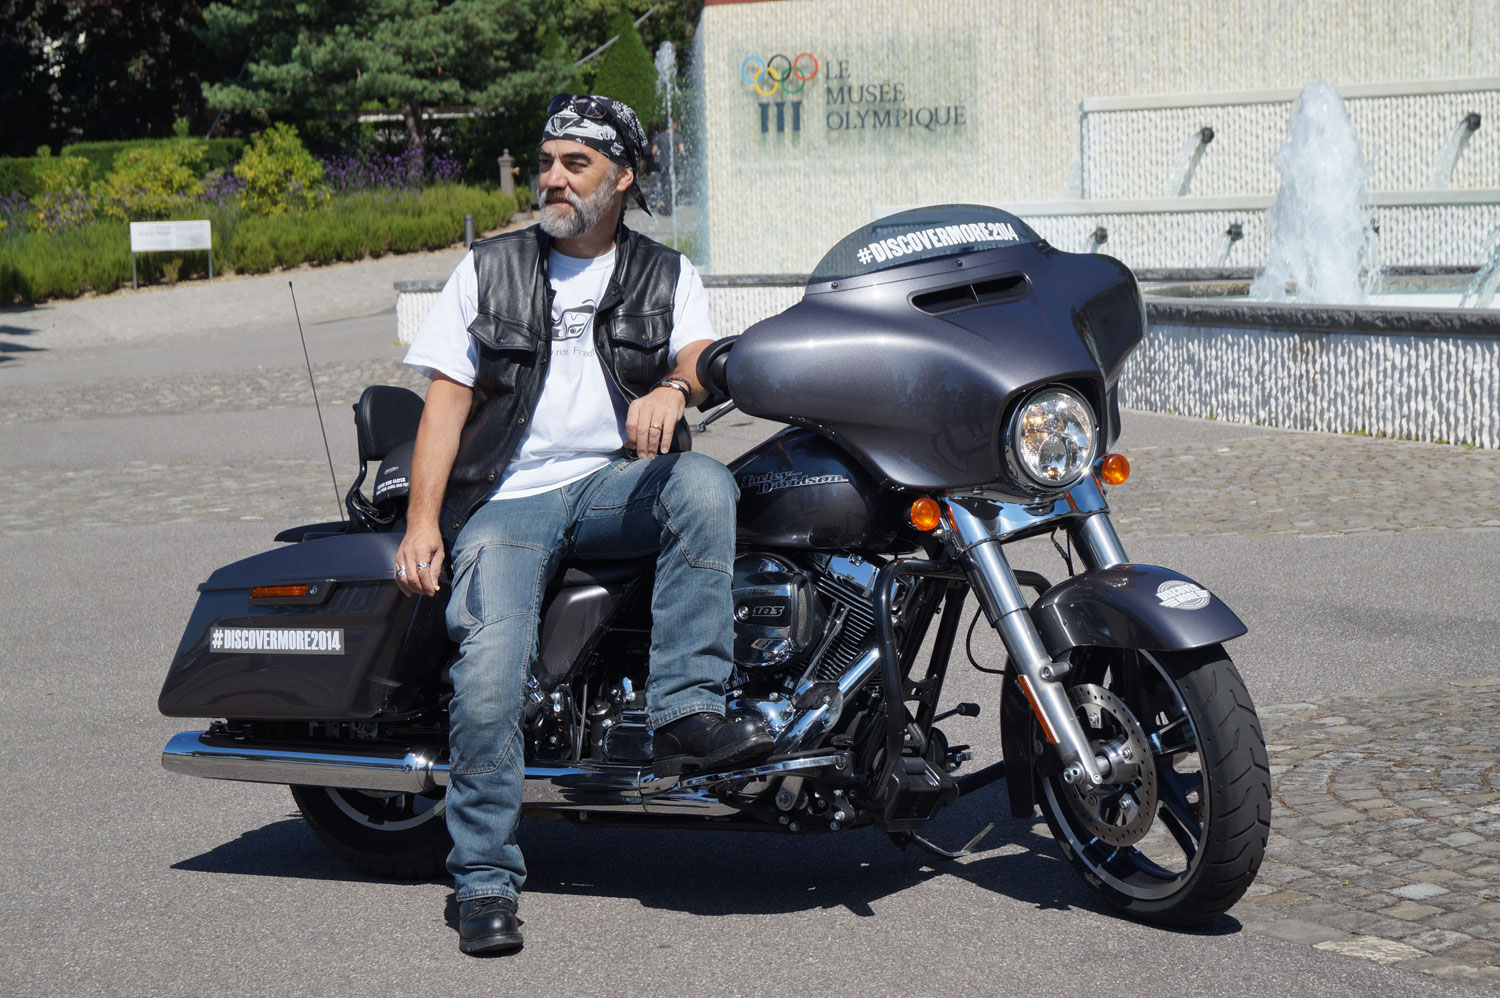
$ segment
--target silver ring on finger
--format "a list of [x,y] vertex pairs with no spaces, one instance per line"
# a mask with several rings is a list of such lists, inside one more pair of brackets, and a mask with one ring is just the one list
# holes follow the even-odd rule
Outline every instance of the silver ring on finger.
[[406,570],[404,566],[399,565],[395,567],[395,577],[398,579],[404,579],[406,575]]
[[416,565],[417,570],[420,571],[429,568],[430,562],[417,562]]

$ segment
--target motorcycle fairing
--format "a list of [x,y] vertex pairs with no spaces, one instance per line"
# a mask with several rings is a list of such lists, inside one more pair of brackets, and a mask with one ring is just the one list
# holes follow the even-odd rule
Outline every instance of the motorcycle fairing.
[[749,328],[737,341],[726,362],[726,385],[744,413],[813,428],[852,453],[883,482],[910,488],[967,488],[1019,477],[1019,469],[1007,468],[1002,441],[1006,419],[1025,393],[1043,384],[1067,384],[1084,394],[1095,412],[1105,444],[1118,436],[1118,419],[1111,391],[1127,356],[1144,336],[1144,315],[1134,277],[1121,262],[1100,255],[1063,253],[1043,243],[1023,243],[933,260],[923,260],[848,279],[810,285],[802,302]]
[[1156,650],[1184,650],[1220,643],[1246,633],[1247,627],[1218,597],[1180,573],[1156,566],[1127,564],[1083,572],[1053,586],[1034,603],[1030,611],[1049,653],[1058,658],[1072,648],[1094,646]]

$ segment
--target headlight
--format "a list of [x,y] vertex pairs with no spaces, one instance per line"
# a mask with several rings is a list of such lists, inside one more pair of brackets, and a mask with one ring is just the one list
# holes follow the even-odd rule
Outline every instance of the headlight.
[[1061,388],[1046,388],[1036,393],[1023,403],[1013,417],[1009,435],[1011,450],[1021,471],[1039,486],[1060,489],[1070,487],[1084,475],[1093,459],[1096,445],[1095,417],[1088,404],[1077,393]]

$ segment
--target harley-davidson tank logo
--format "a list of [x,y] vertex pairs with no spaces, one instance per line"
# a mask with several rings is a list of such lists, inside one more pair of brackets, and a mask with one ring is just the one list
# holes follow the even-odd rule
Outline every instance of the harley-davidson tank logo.
[[341,655],[345,653],[343,629],[271,628],[224,628],[217,627],[209,629],[209,652],[273,652],[283,654]]
[[791,488],[824,484],[849,483],[849,478],[839,474],[809,475],[803,472],[788,471],[758,473],[735,477],[736,481],[742,491],[747,491],[753,494],[761,495],[774,491]]
[[1174,609],[1195,610],[1207,606],[1213,596],[1209,591],[1186,580],[1173,580],[1161,583],[1156,592],[1156,596],[1163,606]]

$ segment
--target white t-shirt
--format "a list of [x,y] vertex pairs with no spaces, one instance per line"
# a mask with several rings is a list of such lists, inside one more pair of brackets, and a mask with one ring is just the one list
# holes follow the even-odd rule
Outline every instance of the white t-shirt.
[[[614,269],[614,249],[603,256],[585,260],[550,251],[548,265],[554,295],[551,352],[548,371],[527,432],[490,499],[516,498],[548,492],[593,473],[624,451],[626,403],[613,388],[595,349],[592,319]],[[477,313],[477,278],[472,251],[459,263],[418,332],[403,361],[430,378],[437,372],[467,386],[473,385],[479,351],[467,330]],[[683,256],[675,296],[669,367],[683,347],[695,341],[714,338],[702,281],[689,260]]]

